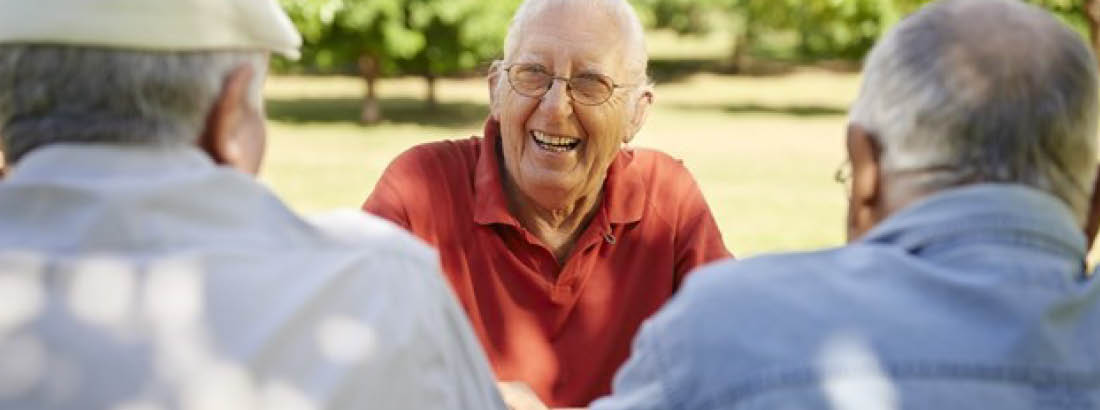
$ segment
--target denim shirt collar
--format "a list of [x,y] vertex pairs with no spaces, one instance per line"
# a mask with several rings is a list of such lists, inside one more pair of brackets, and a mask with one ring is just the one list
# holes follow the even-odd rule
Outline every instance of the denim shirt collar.
[[911,251],[947,238],[961,236],[976,232],[1013,232],[1022,234],[1069,258],[1084,261],[1087,253],[1085,236],[1068,206],[1053,196],[1032,188],[1014,184],[978,184],[939,192],[921,200],[895,213],[868,232],[860,241],[864,243],[888,243]]

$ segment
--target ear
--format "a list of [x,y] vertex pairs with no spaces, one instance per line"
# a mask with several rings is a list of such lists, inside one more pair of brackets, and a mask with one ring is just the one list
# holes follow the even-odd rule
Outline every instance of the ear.
[[1086,223],[1084,227],[1084,231],[1087,242],[1087,249],[1091,249],[1092,245],[1096,238],[1098,231],[1100,231],[1100,166],[1097,167],[1097,176],[1090,199],[1088,211],[1086,217]]
[[254,75],[252,67],[246,64],[234,69],[225,80],[220,94],[207,117],[205,127],[199,141],[200,148],[207,152],[216,163],[246,170],[246,162],[245,142],[237,134],[247,116],[248,105],[247,101],[250,84]]
[[490,116],[495,120],[499,121],[499,117],[497,112],[497,108],[498,99],[497,95],[500,76],[502,75],[503,62],[500,60],[496,60],[491,65],[487,77],[490,102]]
[[648,116],[648,111],[654,102],[655,96],[653,90],[647,85],[641,95],[635,103],[634,109],[631,118],[628,131],[624,138],[623,143],[629,143],[634,138],[644,124]]
[[880,158],[880,148],[873,135],[858,125],[850,123],[847,135],[847,149],[852,168],[851,183],[851,190],[849,194],[848,221],[848,241],[852,242],[860,237],[869,230],[885,216]]

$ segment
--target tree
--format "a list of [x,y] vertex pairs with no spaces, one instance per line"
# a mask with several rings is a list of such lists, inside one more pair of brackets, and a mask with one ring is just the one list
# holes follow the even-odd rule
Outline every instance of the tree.
[[[794,55],[802,59],[840,58],[845,59],[859,59],[868,52],[875,41],[902,18],[930,2],[930,0],[708,0],[711,6],[726,10],[740,22],[733,54],[735,62],[750,48],[757,46],[762,37],[785,33],[794,34],[796,39]],[[1025,0],[1050,11],[1065,23],[1081,31],[1090,38],[1092,46],[1100,56],[1100,0]],[[670,0],[648,0],[653,1],[674,1]]]
[[870,47],[881,32],[882,5],[884,0],[713,0],[717,6],[723,8],[738,20],[740,29],[736,36],[733,54],[736,63],[765,36],[786,33],[793,33],[795,40],[794,55],[803,59],[838,58],[853,59],[861,57]]
[[1100,59],[1100,0],[1088,0],[1086,7],[1086,15],[1089,27],[1090,38],[1094,52]]
[[424,46],[415,54],[407,58],[400,59],[398,63],[403,73],[421,76],[428,82],[426,100],[430,109],[436,106],[436,79],[442,76],[467,72],[499,55],[511,16],[520,0],[491,1],[475,0],[405,0],[406,27],[424,35],[427,40]]
[[381,116],[377,99],[376,86],[377,80],[384,74],[397,71],[397,59],[414,56],[425,44],[424,36],[408,28],[405,23],[405,9],[403,0],[282,0],[283,5],[303,36],[303,60],[322,70],[351,66],[366,82],[366,92],[360,120],[365,123],[377,122]]
[[670,29],[682,35],[706,34],[711,28],[706,18],[712,8],[709,0],[631,0],[640,18],[647,27],[658,29]]
[[282,0],[283,5],[304,36],[303,61],[313,68],[323,71],[354,71],[364,79],[367,89],[360,120],[365,123],[372,123],[382,119],[377,97],[377,79],[387,75],[411,74],[424,77],[428,82],[428,106],[435,106],[435,80],[441,76],[467,72],[498,54],[513,10],[518,6],[519,0],[488,1],[474,0]]

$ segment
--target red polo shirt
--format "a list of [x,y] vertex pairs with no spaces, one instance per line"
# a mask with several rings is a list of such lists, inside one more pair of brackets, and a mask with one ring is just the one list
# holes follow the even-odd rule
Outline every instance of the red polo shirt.
[[584,406],[608,392],[614,372],[628,358],[632,339],[642,322],[659,308],[676,291],[687,273],[706,262],[729,257],[713,218],[693,178],[680,162],[658,151],[623,149],[609,168],[600,207],[563,267],[556,260],[553,253],[511,215],[502,187],[498,157],[499,125],[491,120],[486,124],[485,137],[417,145],[393,161],[362,208],[399,224],[438,249],[442,267],[466,311],[499,379],[526,381],[549,406]]

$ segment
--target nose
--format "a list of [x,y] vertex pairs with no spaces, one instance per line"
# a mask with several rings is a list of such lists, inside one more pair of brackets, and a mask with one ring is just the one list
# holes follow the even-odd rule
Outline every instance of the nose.
[[564,119],[569,117],[572,113],[572,102],[567,91],[567,82],[556,78],[551,84],[550,88],[543,96],[540,101],[539,110],[556,119]]

